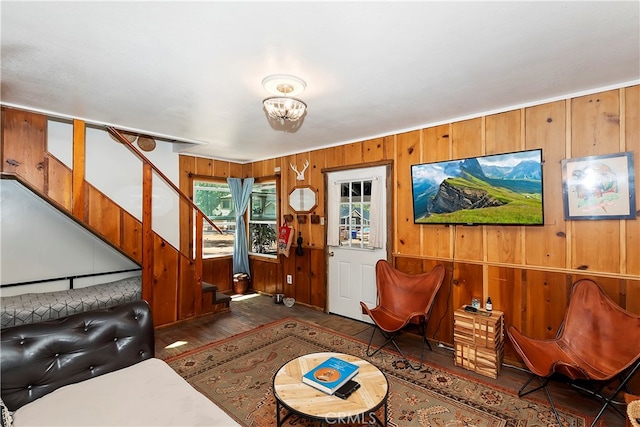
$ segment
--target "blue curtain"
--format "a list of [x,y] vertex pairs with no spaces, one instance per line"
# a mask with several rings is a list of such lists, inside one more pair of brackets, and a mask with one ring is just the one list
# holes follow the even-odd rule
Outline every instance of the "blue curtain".
[[248,252],[246,229],[244,217],[250,198],[254,181],[254,178],[247,178],[243,180],[238,178],[227,178],[234,205],[236,216],[236,234],[234,243],[233,264],[233,274],[240,273],[247,273],[250,277],[250,270]]

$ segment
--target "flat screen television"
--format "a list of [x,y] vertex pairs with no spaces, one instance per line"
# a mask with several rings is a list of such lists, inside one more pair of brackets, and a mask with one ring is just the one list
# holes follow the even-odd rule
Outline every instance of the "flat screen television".
[[541,149],[532,150],[412,165],[411,170],[414,223],[419,224],[509,225],[544,225],[542,153]]

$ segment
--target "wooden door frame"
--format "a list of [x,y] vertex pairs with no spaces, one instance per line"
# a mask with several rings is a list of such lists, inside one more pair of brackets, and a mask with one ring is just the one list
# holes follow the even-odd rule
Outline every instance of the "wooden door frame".
[[[328,212],[328,174],[334,172],[340,172],[348,170],[363,169],[381,166],[385,166],[386,172],[386,177],[385,181],[386,189],[386,200],[387,206],[392,207],[394,198],[393,178],[394,166],[393,160],[384,160],[381,161],[325,168],[320,169],[323,175],[324,199],[325,212]],[[392,264],[393,234],[393,224],[395,224],[395,209],[392,208],[386,224],[386,231],[387,235],[386,244],[386,259]],[[325,266],[324,273],[325,295],[328,295],[329,279],[329,249],[326,243],[327,239],[327,228],[325,225],[324,230],[324,238]],[[323,311],[328,314],[329,302],[326,296]]]

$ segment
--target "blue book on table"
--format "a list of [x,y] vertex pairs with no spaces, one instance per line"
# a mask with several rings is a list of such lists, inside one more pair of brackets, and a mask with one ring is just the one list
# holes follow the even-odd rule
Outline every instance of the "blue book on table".
[[328,394],[332,394],[345,383],[357,374],[359,367],[354,364],[335,357],[331,357],[304,375],[302,381],[306,384],[310,385]]

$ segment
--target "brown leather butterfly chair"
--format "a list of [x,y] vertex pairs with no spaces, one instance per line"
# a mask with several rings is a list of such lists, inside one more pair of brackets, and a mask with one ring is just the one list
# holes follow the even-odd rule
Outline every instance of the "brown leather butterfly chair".
[[[375,324],[367,349],[367,355],[371,357],[391,342],[410,367],[417,370],[422,368],[425,342],[431,348],[425,337],[426,327],[435,297],[444,279],[445,269],[443,265],[437,265],[429,272],[416,275],[407,274],[394,268],[385,260],[379,260],[376,264],[376,280],[378,300],[378,305],[370,310],[364,302],[360,302],[364,313],[370,317]],[[411,323],[418,326],[421,337],[421,355],[420,364],[417,368],[412,365],[398,346],[394,339],[404,327]],[[386,341],[372,352],[371,346],[376,330],[380,330]]]
[[[603,400],[604,404],[590,426],[595,424],[608,405],[624,416],[620,410],[613,405],[609,405],[617,394],[624,388],[629,392],[627,383],[640,366],[640,317],[623,309],[610,299],[594,281],[587,279],[577,281],[574,285],[563,323],[555,339],[540,340],[528,338],[512,325],[506,330],[515,348],[533,375],[518,392],[519,398],[543,387],[558,422],[561,426],[560,418],[547,387],[548,382],[553,374],[559,374],[570,379],[573,386],[588,386],[590,393]],[[522,392],[535,377],[539,379],[541,386],[528,391]],[[611,395],[605,395],[602,391],[609,383],[618,385]]]

